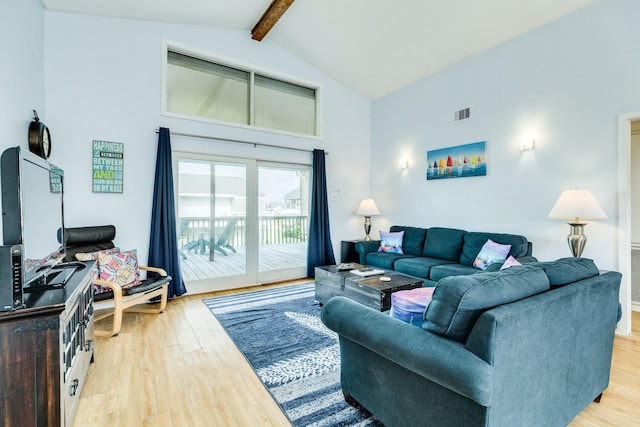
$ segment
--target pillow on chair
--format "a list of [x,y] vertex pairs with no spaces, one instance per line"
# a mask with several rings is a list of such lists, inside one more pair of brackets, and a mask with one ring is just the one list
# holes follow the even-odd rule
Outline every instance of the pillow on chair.
[[[75,256],[76,260],[81,261],[89,261],[93,260],[98,261],[100,254],[110,254],[120,252],[118,246],[113,248],[107,249],[99,251],[87,253],[76,253]],[[94,294],[98,294],[112,291],[111,288],[105,287],[100,285],[94,284],[93,286],[94,290]],[[94,265],[94,270],[92,273],[93,278],[99,278],[100,273],[99,262]]]
[[99,278],[103,280],[117,283],[123,288],[129,288],[134,286],[140,284],[140,275],[137,257],[137,249],[125,252],[116,252],[108,254],[98,253],[99,273]]

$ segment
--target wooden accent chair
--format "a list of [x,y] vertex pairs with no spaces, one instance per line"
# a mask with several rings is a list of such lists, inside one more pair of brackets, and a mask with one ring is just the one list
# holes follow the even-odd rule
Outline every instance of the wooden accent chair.
[[[97,267],[93,281],[94,287],[94,308],[99,309],[105,308],[106,312],[95,317],[95,322],[113,315],[113,323],[110,331],[97,330],[93,333],[97,336],[117,336],[121,328],[123,311],[159,314],[166,308],[169,282],[172,280],[162,268],[139,266],[139,269],[147,272],[147,278],[132,286],[124,287],[114,281],[102,280],[99,274],[100,266],[96,263]],[[77,260],[76,254],[85,254],[79,257],[98,259],[100,251],[114,250],[113,241],[116,231],[113,225],[97,226],[71,228],[65,228],[64,239],[64,244],[66,251],[65,261],[69,262]],[[133,307],[147,302],[153,298],[159,298],[159,304],[151,308]]]

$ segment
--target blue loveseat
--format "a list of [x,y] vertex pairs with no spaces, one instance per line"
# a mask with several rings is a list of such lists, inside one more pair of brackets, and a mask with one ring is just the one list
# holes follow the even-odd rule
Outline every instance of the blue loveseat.
[[567,258],[551,262],[537,262],[500,271],[450,277],[439,281],[424,315],[423,327],[416,327],[343,297],[334,297],[324,305],[321,317],[324,323],[339,334],[342,388],[348,402],[356,406],[362,405],[388,427],[417,425],[445,427],[450,426],[565,426],[593,400],[598,400],[608,385],[615,328],[619,317],[618,294],[621,276],[618,272],[600,272],[590,259]]
[[[521,263],[537,261],[532,255],[532,244],[524,236],[511,234],[484,232],[470,232],[458,229],[440,227],[424,228],[397,225],[390,228],[390,232],[404,232],[402,244],[402,254],[395,253],[379,252],[380,240],[363,241],[356,244],[356,249],[359,255],[360,264],[396,271],[405,274],[425,279],[425,286],[434,286],[437,281],[443,278],[451,276],[474,274],[483,271],[472,266],[474,261],[488,239],[500,244],[511,246],[508,256],[512,256]],[[489,266],[488,271],[500,270],[502,263]]]

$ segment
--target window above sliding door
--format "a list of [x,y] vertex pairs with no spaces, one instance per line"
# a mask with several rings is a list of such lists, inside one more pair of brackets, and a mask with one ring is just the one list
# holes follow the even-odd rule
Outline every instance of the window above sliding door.
[[164,68],[164,113],[199,120],[252,127],[286,133],[315,137],[320,136],[319,112],[320,92],[319,85],[283,76],[245,64],[219,59],[177,47],[167,46]]

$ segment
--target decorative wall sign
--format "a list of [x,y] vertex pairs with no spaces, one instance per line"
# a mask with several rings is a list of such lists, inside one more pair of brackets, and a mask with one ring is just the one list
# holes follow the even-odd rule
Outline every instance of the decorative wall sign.
[[52,164],[50,164],[51,171],[49,175],[50,175],[50,193],[60,193],[62,190],[62,178],[64,174],[62,169]]
[[93,192],[100,193],[123,193],[123,169],[124,147],[124,143],[93,140]]
[[486,151],[486,141],[472,143],[435,150],[427,151],[427,166],[426,179],[428,180],[482,176],[486,175],[487,170]]

